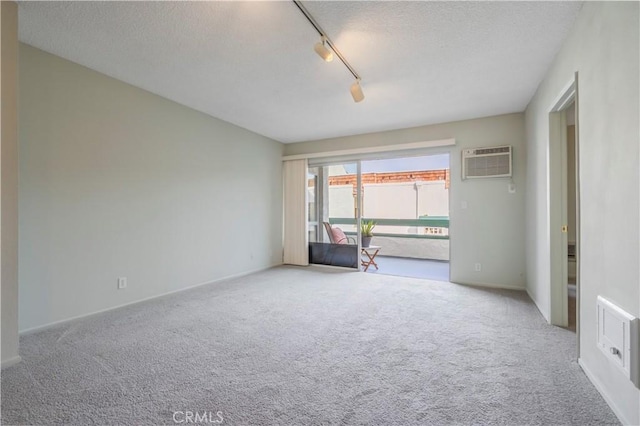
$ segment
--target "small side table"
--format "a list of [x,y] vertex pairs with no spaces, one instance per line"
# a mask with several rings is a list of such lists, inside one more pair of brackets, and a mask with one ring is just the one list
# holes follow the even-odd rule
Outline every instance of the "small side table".
[[361,247],[361,254],[366,255],[366,259],[361,259],[361,264],[364,268],[365,273],[371,265],[375,266],[376,270],[378,270],[378,265],[374,260],[381,248],[381,246],[372,246],[366,247]]

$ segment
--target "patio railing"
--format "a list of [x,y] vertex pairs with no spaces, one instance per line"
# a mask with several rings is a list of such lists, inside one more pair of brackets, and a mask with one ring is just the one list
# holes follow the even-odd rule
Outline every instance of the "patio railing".
[[[363,221],[374,221],[377,226],[389,226],[425,228],[449,228],[449,217],[443,216],[430,216],[417,219],[394,219],[372,218],[362,218]],[[423,234],[413,233],[394,233],[374,232],[375,236],[386,237],[407,238],[430,239],[448,240],[450,236],[446,235]],[[352,218],[329,218],[329,222],[333,225],[356,225],[356,219]],[[357,232],[348,231],[345,234],[353,235]]]

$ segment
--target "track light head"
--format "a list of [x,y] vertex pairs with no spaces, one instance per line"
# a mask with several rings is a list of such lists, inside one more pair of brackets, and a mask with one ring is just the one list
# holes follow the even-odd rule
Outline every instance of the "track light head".
[[350,86],[350,92],[353,98],[356,103],[361,102],[364,98],[364,94],[360,85],[360,76],[349,63],[332,41],[302,4],[300,0],[292,0],[295,5],[305,17],[321,37],[321,41],[315,44],[314,48],[315,51],[324,61],[329,62],[333,60],[333,54],[335,53],[338,58],[353,76],[357,80]]
[[355,103],[361,102],[364,98],[364,94],[360,85],[360,82],[358,78],[352,85],[351,84],[350,91],[352,96]]
[[326,46],[326,37],[322,36],[321,41],[315,44],[314,49],[317,54],[324,60],[327,62],[331,62],[333,59],[333,54],[331,50]]

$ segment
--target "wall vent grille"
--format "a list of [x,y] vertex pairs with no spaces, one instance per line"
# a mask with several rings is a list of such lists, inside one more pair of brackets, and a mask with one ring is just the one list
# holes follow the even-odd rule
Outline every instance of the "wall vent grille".
[[497,147],[466,149],[462,150],[462,179],[508,177],[512,176],[512,146],[501,146]]

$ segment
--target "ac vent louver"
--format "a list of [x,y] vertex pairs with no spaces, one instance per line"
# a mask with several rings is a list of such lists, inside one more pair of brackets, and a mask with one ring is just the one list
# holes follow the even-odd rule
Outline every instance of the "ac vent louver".
[[497,147],[466,149],[462,150],[462,179],[484,178],[507,177],[512,177],[512,146],[501,146]]

